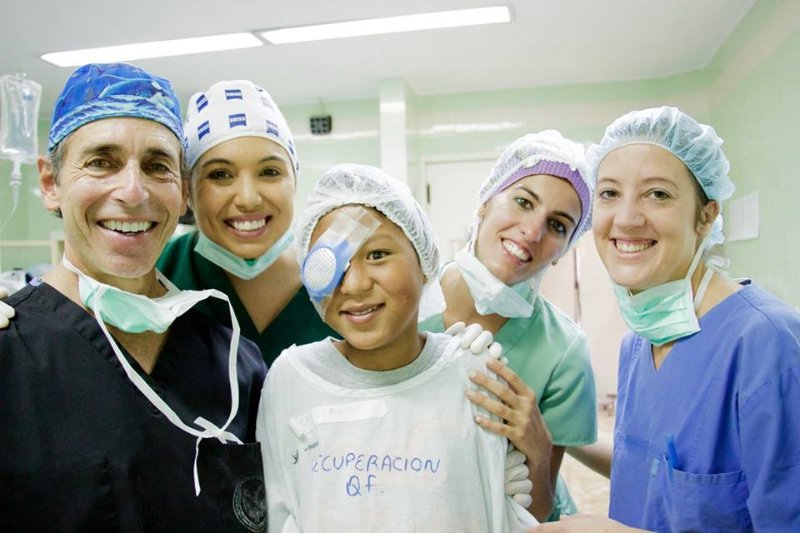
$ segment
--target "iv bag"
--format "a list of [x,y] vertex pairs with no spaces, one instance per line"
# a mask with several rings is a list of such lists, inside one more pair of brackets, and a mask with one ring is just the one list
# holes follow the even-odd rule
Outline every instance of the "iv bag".
[[41,86],[34,81],[25,79],[23,75],[7,75],[0,77],[0,157],[20,163],[35,163],[38,154],[37,145],[37,129],[39,109],[41,94]]

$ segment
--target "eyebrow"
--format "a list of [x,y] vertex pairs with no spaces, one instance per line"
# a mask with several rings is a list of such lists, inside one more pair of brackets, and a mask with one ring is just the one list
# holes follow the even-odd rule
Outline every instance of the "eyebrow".
[[120,145],[107,143],[105,144],[96,144],[87,146],[82,149],[80,155],[83,156],[91,154],[100,153],[110,153],[119,152],[123,149]]
[[[280,156],[274,155],[270,155],[262,158],[257,161],[258,164],[275,161],[285,164],[288,164],[286,159]],[[234,161],[224,158],[214,158],[210,159],[203,163],[202,167],[206,167],[213,164],[225,164],[232,165]]]
[[377,233],[378,229],[377,229],[364,240],[363,245],[373,242],[377,240],[386,239],[394,241],[396,240],[395,236],[387,232]]
[[149,157],[163,157],[169,159],[175,159],[176,163],[179,163],[180,158],[179,154],[173,153],[167,150],[159,148],[148,148],[146,151],[146,155]]
[[665,177],[657,176],[652,176],[644,179],[643,182],[648,184],[653,182],[664,183],[671,186],[675,187],[679,186],[674,181],[669,179]]
[[[642,179],[641,183],[636,184],[636,188],[658,186],[658,185],[671,188],[674,191],[680,190],[680,185],[674,181],[668,178],[660,176],[651,176]],[[620,180],[613,177],[600,177],[597,181],[596,186],[599,190],[600,185],[611,185],[616,187],[620,187]]]
[[[541,202],[540,196],[530,189],[524,185],[519,185],[515,188],[521,189],[528,193],[537,203]],[[554,211],[553,214],[561,217],[565,218],[571,222],[573,226],[576,225],[576,221],[570,214],[563,211]]]
[[[119,153],[123,151],[123,147],[118,144],[105,143],[103,144],[89,145],[82,150],[80,155],[83,157],[93,154],[100,154],[105,153],[109,154],[114,153]],[[148,147],[145,152],[146,157],[163,157],[169,159],[179,159],[179,154],[171,152],[162,148],[154,147]]]

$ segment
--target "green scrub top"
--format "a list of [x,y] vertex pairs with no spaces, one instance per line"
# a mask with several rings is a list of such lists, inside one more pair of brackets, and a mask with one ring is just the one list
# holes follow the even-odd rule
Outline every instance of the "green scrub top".
[[[257,344],[267,365],[270,366],[283,350],[295,344],[299,345],[317,341],[330,336],[339,338],[339,335],[322,321],[310,300],[307,292],[303,286],[264,331],[259,332],[252,320],[224,270],[193,251],[199,234],[195,231],[172,239],[166,246],[157,263],[157,268],[180,289],[191,290],[218,289],[229,297],[240,326],[242,335]],[[199,310],[223,324],[230,325],[230,314],[226,302],[216,299],[207,299],[197,305]]]
[[[503,348],[503,356],[507,358],[509,367],[517,373],[536,394],[539,408],[551,434],[554,446],[579,446],[594,443],[597,437],[595,383],[585,334],[563,312],[539,295],[534,304],[534,311],[529,318],[510,318],[493,337]],[[557,519],[562,514],[574,514],[577,509],[560,475],[556,489],[556,503],[548,521]],[[418,324],[421,331],[441,332],[445,329],[442,314],[434,314]]]

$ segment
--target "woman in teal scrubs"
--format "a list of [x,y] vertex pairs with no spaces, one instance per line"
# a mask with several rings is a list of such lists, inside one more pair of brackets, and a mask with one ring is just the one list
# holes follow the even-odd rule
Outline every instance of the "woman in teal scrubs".
[[[439,276],[445,308],[421,322],[421,329],[439,332],[457,322],[481,324],[503,346],[503,354],[515,375],[504,375],[499,367],[492,369],[508,380],[508,387],[478,374],[475,380],[499,396],[504,405],[476,394],[473,399],[505,420],[505,424],[479,419],[480,424],[507,437],[526,455],[534,490],[531,511],[540,521],[557,519],[560,515],[576,513],[576,507],[558,474],[565,447],[592,444],[596,438],[596,404],[594,379],[585,334],[562,312],[538,293],[539,284],[547,268],[567,252],[589,226],[592,193],[582,146],[563,138],[558,132],[551,130],[518,138],[503,152],[480,191],[477,211],[469,244]],[[508,405],[517,412],[508,413]]]

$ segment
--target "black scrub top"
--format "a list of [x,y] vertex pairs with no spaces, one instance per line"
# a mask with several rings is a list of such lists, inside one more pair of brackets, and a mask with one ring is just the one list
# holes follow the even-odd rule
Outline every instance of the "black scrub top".
[[[6,300],[17,312],[9,328],[0,332],[0,531],[264,531],[266,520],[262,463],[259,445],[254,441],[257,407],[266,369],[257,347],[242,337],[238,352],[239,410],[227,429],[246,444],[223,444],[215,439],[204,439],[199,446],[198,469],[201,493],[195,496],[193,469],[196,439],[169,422],[129,380],[94,317],[50,286],[43,283],[23,289]],[[192,310],[174,322],[151,375],[146,375],[120,345],[122,352],[147,382],[190,427],[199,415],[220,427],[229,417],[231,399],[227,367],[231,330]]]

